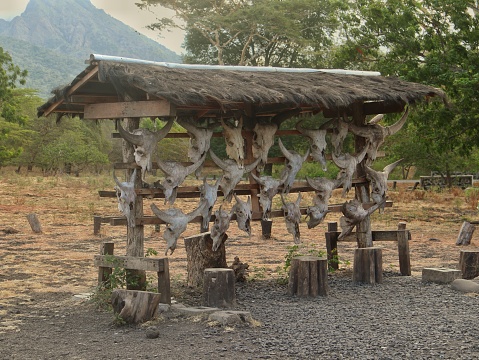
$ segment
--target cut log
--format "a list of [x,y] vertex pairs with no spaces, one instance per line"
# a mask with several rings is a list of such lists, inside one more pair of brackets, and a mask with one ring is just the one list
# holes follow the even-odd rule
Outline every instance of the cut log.
[[328,260],[330,265],[333,270],[338,270],[339,266],[337,247],[338,238],[340,233],[338,230],[338,226],[337,222],[328,222],[327,226],[328,232],[325,233],[327,254]]
[[266,240],[271,238],[272,222],[273,221],[269,219],[267,220],[263,220],[262,218],[261,222],[262,234],[262,238]]
[[126,323],[135,324],[145,322],[155,317],[157,313],[158,305],[160,301],[161,294],[157,293],[134,290],[116,289],[112,291],[111,300],[114,312],[120,316]]
[[[107,267],[99,266],[98,279],[98,285],[103,287],[110,288],[110,277],[112,273],[112,269],[111,267]],[[100,251],[100,255],[113,255],[114,253],[114,243],[112,242],[104,242],[101,246]]]
[[27,219],[30,225],[33,232],[36,233],[42,233],[42,230],[40,222],[36,214],[34,213],[27,215]]
[[410,261],[409,240],[409,233],[406,229],[406,223],[401,221],[398,225],[397,239],[398,245],[399,262],[400,270],[401,274],[405,276],[411,276],[411,265]]
[[382,283],[382,249],[375,247],[368,247],[362,248],[355,249],[353,269],[353,282],[358,282],[370,284]]
[[461,245],[470,245],[471,240],[476,227],[472,224],[466,221],[464,221],[461,227],[456,244],[456,245],[460,246]]
[[236,306],[234,270],[227,268],[209,268],[204,270],[203,293],[203,305],[210,307],[230,308]]
[[329,292],[328,277],[328,263],[327,258],[323,258],[314,256],[297,256],[292,259],[290,269],[288,289],[290,295],[305,296],[317,297],[318,295],[323,296],[327,296]]
[[212,240],[210,232],[206,232],[199,235],[191,236],[184,239],[187,256],[187,284],[191,287],[201,287],[203,283],[204,271],[208,268],[227,268],[225,247],[224,243],[227,238],[226,233],[224,236],[220,246],[216,252],[212,251],[213,240]]
[[462,272],[462,279],[472,279],[479,276],[479,250],[460,250],[459,268]]

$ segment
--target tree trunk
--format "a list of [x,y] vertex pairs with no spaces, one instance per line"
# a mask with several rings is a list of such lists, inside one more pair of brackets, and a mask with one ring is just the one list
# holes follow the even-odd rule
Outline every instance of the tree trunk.
[[112,293],[111,300],[114,312],[120,316],[127,323],[135,324],[145,322],[155,317],[157,312],[160,301],[161,294],[157,293],[142,291],[119,289],[115,289]]
[[475,230],[475,226],[470,223],[466,221],[464,221],[461,227],[458,238],[456,242],[456,245],[470,245],[471,240],[474,232]]
[[369,284],[382,283],[382,249],[375,247],[370,247],[366,248],[361,248],[355,249],[353,269],[353,282],[360,282]]

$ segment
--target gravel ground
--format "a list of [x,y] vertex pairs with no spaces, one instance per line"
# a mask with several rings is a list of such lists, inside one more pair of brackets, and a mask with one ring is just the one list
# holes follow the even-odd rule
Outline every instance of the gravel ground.
[[[384,272],[384,282],[380,285],[366,285],[354,284],[349,273],[345,271],[330,275],[330,293],[328,297],[308,298],[291,297],[286,294],[286,288],[271,280],[260,280],[237,284],[237,310],[248,310],[259,324],[223,327],[198,318],[171,317],[142,326],[114,326],[112,313],[95,311],[90,303],[73,300],[69,294],[47,295],[19,303],[10,309],[19,325],[19,331],[0,334],[0,358],[5,359],[178,359],[393,359],[479,359],[479,329],[476,316],[479,312],[479,300],[476,296],[456,292],[447,285],[423,284],[419,277],[403,277],[396,273]],[[192,291],[182,301],[188,305],[198,305],[199,293]],[[152,339],[146,337],[147,331],[152,325],[160,330],[159,337]]]

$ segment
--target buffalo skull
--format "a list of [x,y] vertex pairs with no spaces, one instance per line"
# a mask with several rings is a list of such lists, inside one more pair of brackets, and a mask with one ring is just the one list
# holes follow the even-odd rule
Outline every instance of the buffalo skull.
[[333,132],[331,134],[331,141],[333,148],[333,152],[337,154],[343,153],[342,152],[343,143],[348,134],[348,130],[349,126],[345,116],[343,116],[343,119],[338,118],[334,120],[336,126],[333,128]]
[[403,159],[397,161],[388,165],[381,171],[376,171],[367,166],[365,168],[366,176],[371,182],[371,197],[376,204],[383,204],[379,209],[380,213],[384,212],[384,207],[386,198],[387,186],[387,180],[389,175],[395,168]]
[[280,178],[286,177],[284,183],[283,194],[288,194],[294,182],[295,178],[297,174],[300,170],[304,161],[308,158],[310,150],[309,148],[303,156],[292,150],[290,151],[285,148],[281,140],[282,139],[278,139],[278,143],[281,150],[286,159],[286,164],[281,174]]
[[267,162],[269,150],[274,143],[274,138],[275,134],[278,129],[277,123],[265,124],[256,123],[256,124],[253,130],[253,139],[252,154],[255,159],[259,158],[261,159],[258,165],[258,171],[263,171],[264,167]]
[[299,191],[297,200],[294,202],[290,202],[286,203],[282,193],[281,197],[283,205],[282,208],[284,212],[285,221],[286,227],[289,233],[293,235],[295,244],[299,244],[301,242],[300,235],[299,224],[301,220],[300,204],[301,198],[301,194]]
[[199,186],[200,194],[200,199],[207,201],[207,205],[202,212],[202,216],[203,220],[202,225],[203,229],[208,229],[213,207],[217,199],[217,194],[221,177],[216,181],[214,185],[207,184],[206,177],[203,180],[203,184]]
[[136,129],[131,133],[123,128],[119,122],[118,125],[118,130],[121,137],[134,146],[134,156],[136,164],[140,166],[142,170],[142,179],[144,180],[146,175],[146,171],[152,171],[152,155],[155,150],[158,143],[161,140],[168,134],[173,124],[174,120],[170,119],[166,125],[160,130],[156,132],[153,132],[147,129]]
[[226,152],[229,158],[235,160],[239,167],[243,167],[244,163],[244,140],[242,134],[243,118],[241,118],[236,126],[231,126],[227,124],[221,118],[221,124],[223,128],[223,134],[225,139],[226,147]]
[[333,151],[332,158],[334,163],[341,169],[338,175],[337,179],[342,179],[343,189],[342,196],[345,197],[347,193],[348,193],[352,186],[352,178],[357,166],[364,158],[368,149],[367,144],[358,155],[354,156],[347,153],[336,155]]
[[307,225],[309,229],[313,228],[322,222],[328,212],[330,212],[328,209],[329,200],[332,194],[332,191],[337,188],[341,185],[342,179],[338,179],[332,180],[325,178],[318,178],[312,179],[307,177],[306,180],[307,182],[315,191],[316,196],[313,199],[313,206],[308,206],[306,213],[309,218]]
[[244,173],[250,172],[256,167],[260,160],[260,158],[257,159],[252,163],[243,167],[238,165],[235,161],[230,159],[222,160],[216,156],[210,148],[210,154],[212,159],[215,164],[223,170],[223,174],[222,178],[220,182],[220,186],[223,193],[225,201],[231,202],[233,196],[233,192],[235,187],[240,181]]
[[327,164],[325,156],[325,151],[327,146],[326,137],[327,131],[326,129],[332,124],[333,120],[330,120],[320,126],[318,130],[308,129],[301,126],[302,120],[296,124],[296,128],[303,136],[307,137],[310,143],[311,155],[314,160],[319,162],[322,166],[323,171],[327,171]]
[[187,176],[199,168],[203,163],[206,157],[205,153],[199,161],[188,166],[183,166],[180,162],[172,161],[166,161],[158,160],[157,163],[159,168],[165,175],[165,179],[161,182],[161,186],[164,188],[165,202],[172,204],[176,201],[177,191],[178,186],[182,183]]
[[251,199],[249,195],[246,202],[245,202],[238,198],[238,197],[234,192],[234,196],[236,200],[236,204],[231,208],[231,214],[236,215],[236,219],[239,229],[246,232],[251,237],[251,228],[250,224],[252,219],[252,212]]
[[267,220],[271,214],[272,200],[275,195],[279,193],[279,187],[285,182],[286,176],[281,179],[275,179],[269,176],[258,177],[252,173],[251,175],[258,184],[260,184],[260,192],[257,196],[259,197],[259,202],[263,211],[263,215],[262,216],[263,220]]
[[127,219],[128,225],[130,227],[135,227],[135,218],[132,213],[136,198],[135,188],[134,190],[136,175],[137,175],[136,168],[130,177],[130,181],[120,182],[114,172],[113,174],[114,180],[116,184],[115,188],[116,194],[118,201],[118,207],[119,211],[123,213]]
[[200,201],[198,208],[191,213],[185,214],[178,208],[171,208],[164,211],[160,210],[155,204],[151,204],[151,208],[154,214],[161,220],[167,224],[167,226],[163,234],[163,237],[167,244],[167,248],[165,252],[165,256],[170,249],[170,256],[176,248],[178,238],[186,229],[188,223],[201,214],[203,208],[207,205],[205,201]]
[[369,208],[370,209],[365,210],[362,205],[357,199],[353,199],[342,204],[341,211],[344,216],[341,216],[340,221],[341,232],[337,239],[340,240],[351,233],[354,227],[379,208],[383,204],[376,204]]
[[231,214],[228,212],[222,209],[222,204],[219,209],[215,211],[215,220],[213,225],[211,231],[210,235],[213,241],[212,251],[217,251],[220,246],[224,236],[229,227],[231,218]]

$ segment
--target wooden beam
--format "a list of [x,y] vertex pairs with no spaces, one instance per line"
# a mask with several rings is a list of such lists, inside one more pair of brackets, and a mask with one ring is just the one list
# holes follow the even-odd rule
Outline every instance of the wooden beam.
[[159,101],[132,101],[128,102],[106,103],[85,105],[84,119],[90,119],[94,120],[99,119],[138,118],[152,116],[176,116],[176,109],[172,104],[165,100],[161,100]]
[[165,268],[164,259],[158,258],[147,258],[128,256],[100,255],[94,255],[94,265],[96,266],[113,268],[118,267],[134,270],[141,270],[148,271],[163,272]]

